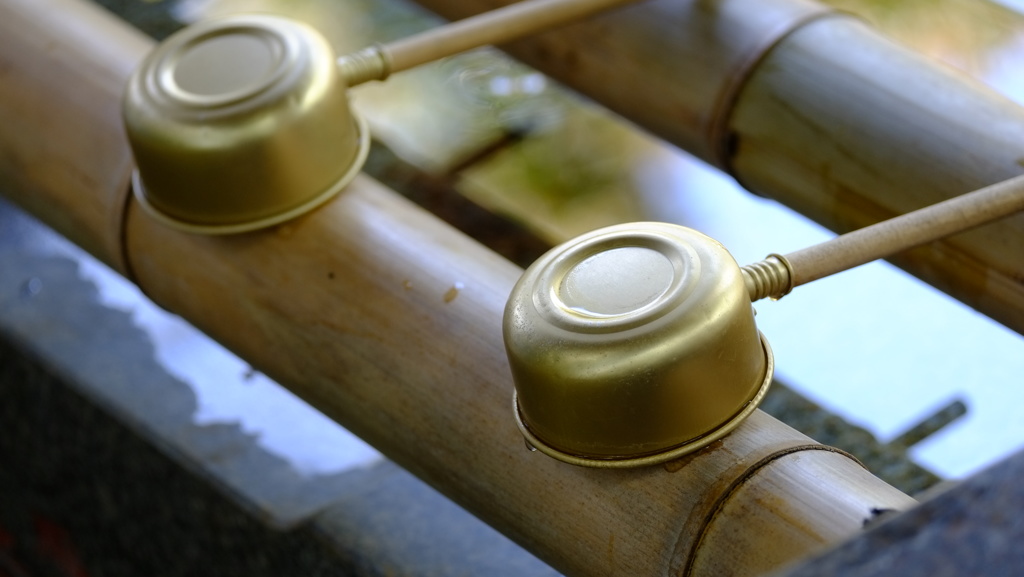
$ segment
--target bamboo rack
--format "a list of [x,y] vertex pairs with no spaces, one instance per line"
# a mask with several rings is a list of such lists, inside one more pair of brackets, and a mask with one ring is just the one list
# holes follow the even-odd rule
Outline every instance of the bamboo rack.
[[[848,232],[1022,174],[1024,109],[999,95],[880,36],[857,19],[806,0],[654,0],[502,47],[508,52],[709,163],[729,171],[749,190],[776,199],[837,232]],[[1024,250],[1024,216],[1016,216],[977,230],[932,243],[889,259],[895,264],[1020,333],[1024,333]],[[453,20],[495,6],[490,0],[417,0],[421,5]]]
[[[576,468],[527,450],[511,415],[512,386],[501,338],[501,319],[506,297],[520,270],[370,179],[361,176],[341,195],[322,209],[275,229],[230,237],[195,237],[160,226],[126,198],[128,150],[117,115],[121,85],[150,44],[122,23],[82,0],[5,0],[0,3],[0,69],[4,70],[5,90],[0,91],[0,172],[4,193],[135,281],[157,302],[183,316],[463,506],[568,575],[754,575],[768,571],[858,532],[873,509],[911,507],[914,501],[874,477],[846,455],[817,444],[759,411],[732,434],[702,451],[664,466],[612,471]],[[127,221],[123,236],[117,222],[124,213]]]

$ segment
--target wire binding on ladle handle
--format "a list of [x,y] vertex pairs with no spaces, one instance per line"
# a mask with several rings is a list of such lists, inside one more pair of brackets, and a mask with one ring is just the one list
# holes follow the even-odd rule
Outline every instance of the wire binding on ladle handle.
[[384,80],[389,77],[392,71],[392,62],[388,51],[383,45],[376,44],[338,58],[338,65],[342,76],[349,87],[375,80]]
[[777,254],[771,254],[762,261],[741,267],[741,272],[748,292],[752,302],[767,298],[778,300],[790,292],[793,288],[792,279],[793,278],[791,265],[785,257]]

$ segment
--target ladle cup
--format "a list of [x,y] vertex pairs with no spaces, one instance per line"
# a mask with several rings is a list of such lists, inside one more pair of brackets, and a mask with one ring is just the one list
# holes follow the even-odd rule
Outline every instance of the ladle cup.
[[193,25],[168,38],[152,52],[130,78],[123,104],[124,122],[137,166],[133,181],[135,196],[148,213],[168,226],[195,233],[225,234],[257,229],[282,222],[321,205],[343,188],[358,172],[369,150],[369,135],[365,124],[351,113],[342,78],[330,46],[315,30],[301,23],[273,16],[246,15],[208,21]]
[[529,446],[557,459],[579,466],[625,468],[665,462],[698,450],[725,436],[755,410],[771,383],[774,364],[770,347],[755,325],[751,301],[785,296],[794,287],[1024,210],[1024,180],[1024,175],[785,255],[774,255],[741,269],[721,243],[688,228],[664,223],[621,224],[589,233],[550,250],[527,269],[511,293],[504,315],[504,338],[515,388],[514,417]]

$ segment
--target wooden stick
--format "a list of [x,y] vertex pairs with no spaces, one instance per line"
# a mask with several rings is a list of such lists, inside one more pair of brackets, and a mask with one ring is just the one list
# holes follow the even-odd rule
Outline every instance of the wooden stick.
[[620,6],[638,0],[522,0],[516,3],[385,44],[372,47],[360,52],[342,57],[339,61],[349,85],[353,86],[371,80],[382,80],[392,74],[486,45],[499,44],[578,20],[616,6]]
[[386,49],[390,52],[393,72],[401,71],[474,48],[490,44],[499,44],[582,18],[636,0],[526,0],[387,44]]
[[839,236],[828,241],[781,256],[773,255],[760,262],[743,267],[744,276],[752,301],[769,297],[778,299],[787,294],[795,287],[970,229],[1024,210],[1024,175]]
[[930,242],[949,236],[1015,213],[1024,209],[1024,175],[985,188],[842,235],[823,243],[785,254],[794,272],[792,282],[794,287]]
[[[501,336],[502,309],[520,270],[374,181],[360,177],[345,192],[319,210],[276,229],[230,237],[197,237],[163,227],[130,204],[126,236],[131,261],[140,285],[161,304],[183,316],[469,510],[568,575],[757,575],[859,532],[873,509],[910,507],[914,501],[874,477],[846,455],[830,451],[761,412],[712,447],[666,466],[614,471],[576,468],[527,450],[512,417],[512,385]],[[63,129],[49,122],[46,113],[58,113],[87,134],[115,134],[119,121],[100,113],[118,105],[118,93],[129,72],[115,63],[140,58],[146,45],[118,44],[114,53],[88,49],[79,36],[62,34],[62,21],[91,22],[90,37],[123,37],[131,31],[92,4],[78,0],[6,0],[0,3],[0,63],[6,87],[0,93],[0,114],[9,117],[14,110],[26,115],[18,136],[0,140],[0,158],[24,158],[24,163],[0,165],[0,179],[16,183],[3,191],[75,238],[104,238],[107,232],[105,219],[66,219],[69,194],[97,214],[118,214],[121,174],[108,174],[117,166],[93,164],[96,152],[52,137]],[[105,73],[111,89],[92,99],[77,100],[92,73]],[[114,138],[94,141],[104,157],[121,158],[128,143]],[[49,185],[49,171],[58,165],[79,178]],[[21,93],[38,96],[32,104],[20,98]],[[60,81],[62,91],[42,90]]]
[[126,79],[153,43],[145,35],[129,27],[108,25],[109,15],[98,9],[80,9],[42,20],[37,17],[42,5],[22,0],[3,0],[0,22],[0,153],[0,171],[4,192],[14,192],[14,199],[30,212],[47,213],[49,224],[117,271],[125,273],[121,250],[121,211],[127,192],[132,159],[121,124],[120,95]]
[[[551,33],[531,37],[506,47],[511,54],[704,160],[730,170],[745,187],[783,203],[841,234],[1020,175],[1024,150],[1024,108],[962,76],[892,43],[852,17],[831,13],[821,5],[801,0],[652,0],[638,7]],[[899,266],[1013,329],[1024,334],[1024,250],[1024,216],[1017,216],[903,253],[892,259]],[[420,4],[452,20],[492,8],[493,0],[416,0]]]

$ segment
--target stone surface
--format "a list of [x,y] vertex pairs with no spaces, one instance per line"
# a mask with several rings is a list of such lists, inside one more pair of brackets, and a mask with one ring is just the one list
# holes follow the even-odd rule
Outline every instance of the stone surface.
[[127,313],[100,304],[96,287],[78,275],[78,263],[54,248],[65,242],[0,199],[0,325],[0,535],[0,575],[423,575],[554,576],[555,571],[408,473],[389,462],[330,475],[301,475],[234,423],[195,424],[196,399],[189,386],[173,377],[155,360],[153,346]]

